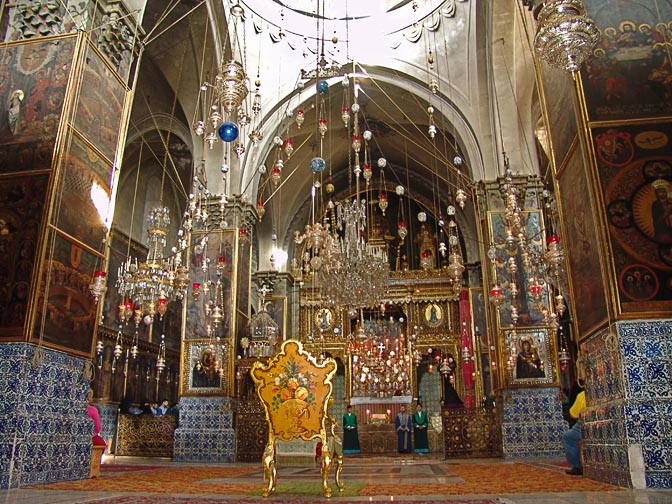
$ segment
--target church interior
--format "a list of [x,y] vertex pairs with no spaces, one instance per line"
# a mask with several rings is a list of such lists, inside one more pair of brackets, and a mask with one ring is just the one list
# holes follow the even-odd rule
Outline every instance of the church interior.
[[[404,459],[443,474],[488,459],[497,470],[519,464],[542,479],[559,477],[568,491],[588,492],[562,502],[589,502],[589,492],[625,492],[613,502],[666,502],[672,484],[672,188],[672,0],[258,0],[19,0],[1,4],[0,124],[0,489],[8,491],[80,482],[101,485],[115,464],[173,467],[256,468],[260,489],[276,472],[308,468],[319,482],[319,451],[326,448],[330,420],[336,440],[343,438],[346,410],[357,415],[357,452],[341,454],[345,483],[387,459],[400,469],[400,480],[384,479],[390,491],[347,497],[390,496],[406,482]],[[582,478],[567,477],[562,466],[539,461],[565,461],[562,440],[577,387],[585,390],[586,406],[580,417]],[[400,456],[395,418],[421,405],[427,417],[426,455]],[[91,389],[103,440],[102,477],[92,479],[91,421],[86,414]],[[294,344],[307,355],[309,372],[280,357]],[[456,494],[519,493],[515,487],[497,489],[445,487]],[[263,396],[259,372],[266,365],[273,395]]]

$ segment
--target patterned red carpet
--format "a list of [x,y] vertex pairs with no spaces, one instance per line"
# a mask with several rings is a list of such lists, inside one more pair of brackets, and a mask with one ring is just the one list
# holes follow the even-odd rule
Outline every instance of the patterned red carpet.
[[[429,466],[434,474],[418,474],[418,464],[408,466],[414,473],[404,476],[403,469],[391,467],[379,474],[367,474],[377,470],[363,464],[345,471],[342,479],[346,486],[346,496],[379,498],[383,496],[429,498],[426,502],[431,502],[440,496],[495,495],[514,493],[598,492],[619,490],[619,488],[585,478],[568,476],[561,467],[549,465],[544,467],[534,463],[459,463],[435,462]],[[129,467],[126,473],[102,465],[102,478],[42,485],[31,488],[94,491],[102,491],[152,494],[195,495],[201,503],[214,496],[240,496],[254,500],[265,486],[259,466],[187,466],[152,468],[148,466]],[[284,502],[301,502],[307,491],[294,491],[303,484],[310,493],[320,481],[318,469],[299,469],[296,474],[284,476],[279,472],[277,496],[284,496]],[[105,500],[99,502],[126,504],[150,501],[144,500]],[[283,493],[283,484],[292,481],[292,493]],[[162,502],[179,503],[193,501],[167,500],[162,498]],[[210,502],[235,502],[231,500],[214,500]],[[471,504],[489,501],[463,501]],[[293,494],[300,500],[290,501]]]
[[[206,498],[198,497],[189,498],[170,497],[161,499],[161,504],[227,504],[260,502],[260,498]],[[498,504],[497,501],[490,499],[459,499],[455,500],[447,499],[439,499],[404,501],[403,499],[396,502],[411,502],[414,504]],[[130,496],[96,500],[95,504],[143,504],[156,503],[156,497],[150,496],[142,497]],[[284,498],[278,500],[271,497],[263,499],[263,502],[282,502],[286,504],[312,504],[319,500],[320,501],[324,500],[321,496],[290,499]],[[390,499],[385,500],[366,500],[366,504],[390,504]],[[332,497],[337,501],[339,497]]]

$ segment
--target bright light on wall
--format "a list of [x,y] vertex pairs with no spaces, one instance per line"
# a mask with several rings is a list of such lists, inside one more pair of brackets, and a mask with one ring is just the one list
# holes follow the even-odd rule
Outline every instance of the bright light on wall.
[[94,181],[91,188],[90,195],[92,201],[99,215],[101,220],[108,230],[110,226],[109,210],[110,212],[110,199],[107,191],[101,185]]
[[276,270],[282,270],[286,263],[288,258],[288,253],[285,251],[274,246],[272,250],[272,255],[274,259],[274,262]]

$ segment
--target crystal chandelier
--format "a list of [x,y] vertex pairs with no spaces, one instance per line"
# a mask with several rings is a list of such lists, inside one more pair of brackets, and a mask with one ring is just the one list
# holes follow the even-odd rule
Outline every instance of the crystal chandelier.
[[571,73],[576,73],[580,68],[583,62],[589,57],[600,38],[599,32],[593,20],[586,16],[586,10],[582,0],[547,0],[538,17],[538,26],[534,41],[535,50],[538,56],[552,66]]
[[337,267],[324,267],[320,281],[320,292],[331,304],[346,308],[370,307],[375,306],[383,300],[389,275],[389,267],[387,253],[383,246],[374,245],[366,241],[362,232],[365,228],[366,218],[366,199],[339,202],[335,207],[336,236],[335,234]]
[[[375,243],[367,233],[367,223],[372,218],[367,216],[369,201],[366,196],[370,191],[360,192],[360,176],[364,177],[368,189],[372,174],[366,151],[367,145],[373,135],[369,130],[360,135],[359,122],[359,107],[355,94],[355,101],[348,111],[353,113],[351,146],[354,157],[352,172],[355,176],[355,196],[335,203],[330,198],[324,210],[322,221],[306,225],[303,235],[295,231],[295,244],[304,244],[300,269],[298,260],[293,261],[295,271],[310,275],[315,286],[319,288],[319,295],[323,303],[345,309],[377,306],[384,298],[390,270],[385,242]],[[318,176],[325,168],[325,160],[321,156],[311,160],[311,170]],[[321,114],[317,129],[322,137],[326,131],[326,122]],[[317,81],[318,94],[324,94],[328,89],[327,81]],[[313,207],[315,206],[316,189],[322,185],[317,180],[312,189]],[[360,151],[364,148],[364,163],[360,167]],[[328,184],[328,192],[333,192],[333,185]],[[380,207],[383,212],[386,205]]]
[[119,307],[119,318],[123,323],[130,318],[131,311],[135,310],[136,315],[144,315],[144,321],[147,325],[151,324],[157,312],[162,316],[167,311],[167,303],[169,299],[182,298],[185,287],[181,282],[176,282],[176,272],[180,271],[182,266],[181,253],[177,254],[170,259],[164,259],[164,250],[170,224],[169,209],[160,206],[151,210],[147,218],[148,226],[147,234],[148,242],[148,253],[145,261],[138,263],[137,259],[128,258],[119,268],[116,286],[122,301]]

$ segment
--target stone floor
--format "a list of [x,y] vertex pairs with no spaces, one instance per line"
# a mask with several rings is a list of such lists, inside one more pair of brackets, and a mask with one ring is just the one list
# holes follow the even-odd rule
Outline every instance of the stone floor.
[[[482,488],[482,493],[466,495],[423,495],[423,486],[435,483],[450,483],[450,478],[440,466],[445,460],[428,457],[415,457],[407,460],[393,462],[404,466],[398,470],[387,470],[376,461],[361,459],[348,461],[341,476],[344,482],[351,481],[383,483],[390,488],[390,494],[372,497],[342,497],[336,494],[330,500],[336,502],[388,502],[478,504],[663,504],[672,503],[672,490],[636,490],[624,489],[602,492],[582,492],[572,491],[571,480],[565,493],[519,493],[498,495],[489,493],[487,487]],[[0,504],[49,504],[72,503],[125,504],[160,503],[170,504],[274,502],[297,503],[324,502],[328,500],[323,495],[283,497],[273,495],[266,499],[259,497],[205,494],[155,494],[141,492],[40,490],[27,488],[0,490]],[[103,463],[125,465],[133,464],[157,466],[164,465],[173,467],[177,464],[167,459],[147,459],[106,456]],[[307,481],[308,477],[315,479],[315,470],[309,470],[305,467],[286,467],[279,471],[279,480]],[[410,483],[417,485],[417,491],[412,495],[394,495],[395,485]],[[508,462],[498,459],[479,460],[483,464],[505,464]],[[450,464],[461,462],[451,460]],[[178,464],[185,467],[191,464]],[[260,481],[261,487],[266,484]],[[564,471],[558,467],[559,473]]]

